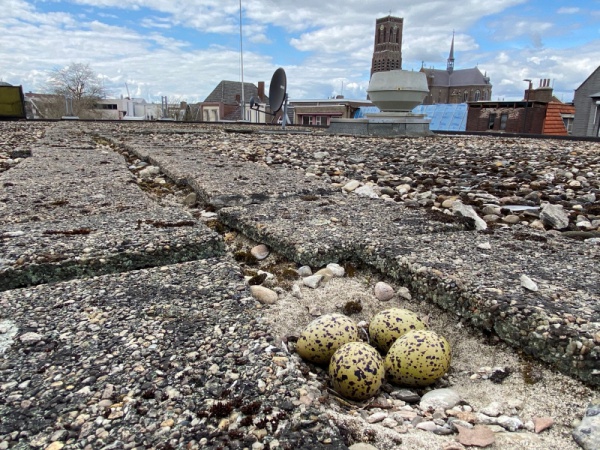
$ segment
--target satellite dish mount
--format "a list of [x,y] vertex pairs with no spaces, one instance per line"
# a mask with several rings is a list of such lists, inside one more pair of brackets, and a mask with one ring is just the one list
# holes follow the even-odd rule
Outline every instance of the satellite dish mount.
[[[288,98],[286,90],[287,90],[287,78],[283,68],[278,68],[274,73],[271,80],[269,91],[269,104],[271,112],[263,111],[266,114],[274,116],[272,122],[274,121],[278,113],[283,107],[282,122],[282,129],[285,129],[287,121],[287,114]],[[260,111],[260,107],[253,96],[250,100],[250,108],[255,110]]]

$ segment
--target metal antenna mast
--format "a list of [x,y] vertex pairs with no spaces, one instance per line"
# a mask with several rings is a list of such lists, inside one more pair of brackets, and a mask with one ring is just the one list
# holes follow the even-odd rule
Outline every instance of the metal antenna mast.
[[244,83],[244,77],[243,54],[243,46],[242,23],[242,4],[241,0],[239,0],[239,17],[240,39],[240,60],[241,82],[241,120],[244,121],[245,119],[245,104]]

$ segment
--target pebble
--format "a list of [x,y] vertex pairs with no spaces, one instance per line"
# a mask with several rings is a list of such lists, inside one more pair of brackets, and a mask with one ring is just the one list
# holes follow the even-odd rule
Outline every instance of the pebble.
[[487,229],[487,223],[477,214],[472,206],[463,204],[460,200],[453,203],[452,208],[454,215],[473,219],[474,221],[475,229],[480,231]]
[[331,272],[335,277],[342,277],[345,275],[345,271],[344,267],[343,267],[338,264],[334,263],[331,263],[326,266]]
[[398,296],[402,298],[407,300],[411,300],[412,298],[412,296],[409,289],[405,287],[400,287],[397,292]]
[[330,281],[334,276],[334,275],[333,271],[328,268],[324,268],[317,271],[314,276],[321,276],[322,278],[322,283],[326,283]]
[[457,405],[461,399],[460,395],[456,391],[446,388],[441,389],[437,389],[430,391],[423,395],[420,401],[419,407],[423,410],[434,409],[432,410],[441,409],[450,409]]
[[278,298],[278,294],[274,291],[268,288],[258,285],[250,286],[250,291],[253,297],[258,301],[263,304],[273,304],[277,302]]
[[312,275],[313,274],[312,269],[308,266],[302,266],[297,269],[297,271],[299,276],[302,277],[307,277]]
[[316,289],[320,285],[322,280],[324,279],[323,275],[310,275],[312,276],[304,277],[302,280],[303,284],[308,287],[314,289]]
[[344,185],[342,189],[347,192],[352,192],[356,190],[360,185],[359,181],[355,180],[352,180],[350,181]]
[[537,292],[539,289],[538,285],[529,277],[527,275],[523,274],[520,278],[520,283],[522,287],[533,292]]
[[43,336],[37,333],[33,332],[29,332],[22,334],[19,338],[19,339],[23,344],[28,345],[33,345],[39,342],[43,339]]
[[575,428],[572,433],[573,438],[582,449],[587,450],[596,450],[600,449],[600,398],[589,404],[589,406],[582,420]]
[[541,207],[540,218],[545,225],[551,228],[559,230],[566,228],[569,224],[569,219],[568,215],[564,209],[562,205],[558,205],[547,203]]
[[533,420],[535,433],[540,433],[543,431],[552,427],[554,423],[554,420],[550,417],[534,417]]
[[269,256],[270,252],[269,248],[265,245],[264,244],[260,244],[258,245],[253,247],[250,252],[258,261],[261,261],[265,259]]
[[391,300],[394,296],[394,289],[388,284],[384,282],[377,282],[374,288],[374,294],[376,298],[380,301],[387,301]]
[[354,193],[362,197],[372,198],[374,199],[379,198],[379,195],[375,192],[373,187],[369,185],[364,185],[354,190]]

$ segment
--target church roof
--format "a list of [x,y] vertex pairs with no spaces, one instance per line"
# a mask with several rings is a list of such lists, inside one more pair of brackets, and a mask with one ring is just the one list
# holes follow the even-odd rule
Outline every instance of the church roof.
[[429,77],[433,74],[433,81],[431,82],[431,86],[440,87],[454,87],[474,85],[489,85],[489,79],[483,75],[479,69],[476,67],[469,69],[455,69],[450,74],[447,70],[431,69],[423,68],[422,70]]

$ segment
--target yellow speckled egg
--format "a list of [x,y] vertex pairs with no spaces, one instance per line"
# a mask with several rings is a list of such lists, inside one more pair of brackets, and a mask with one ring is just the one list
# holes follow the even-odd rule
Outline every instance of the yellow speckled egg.
[[365,400],[375,395],[379,389],[383,381],[384,375],[384,364],[383,360],[376,349],[365,343],[361,342],[352,342],[343,345],[334,353],[329,364],[329,373],[332,385],[335,391],[344,397],[354,400]]
[[303,358],[314,363],[321,364],[328,363],[331,357],[338,348],[347,343],[359,340],[357,325],[349,318],[341,314],[328,314],[320,317],[309,323],[302,333],[297,343],[296,349],[299,355]]
[[427,325],[413,312],[409,310],[398,308],[392,308],[382,311],[375,315],[371,321],[369,327],[369,334],[372,344],[382,351],[385,354],[396,340],[410,331],[414,331],[426,329]]
[[397,340],[391,347],[385,358],[385,368],[388,378],[395,384],[417,387],[432,384],[446,373],[450,366],[451,360],[451,351],[450,346],[446,339],[429,330],[410,331]]

